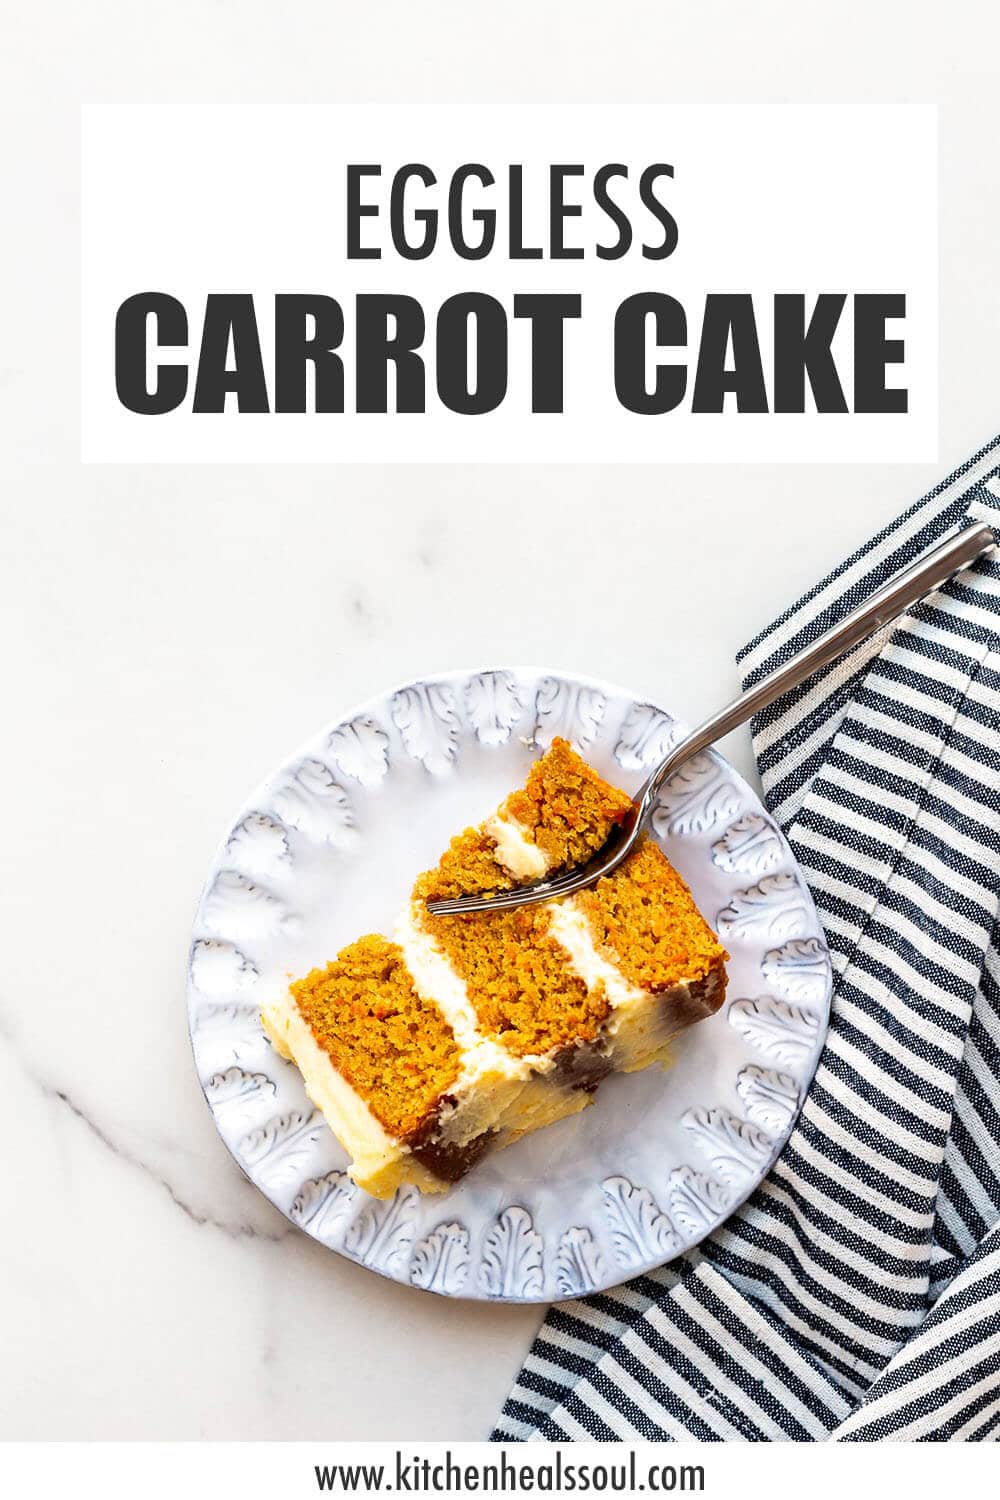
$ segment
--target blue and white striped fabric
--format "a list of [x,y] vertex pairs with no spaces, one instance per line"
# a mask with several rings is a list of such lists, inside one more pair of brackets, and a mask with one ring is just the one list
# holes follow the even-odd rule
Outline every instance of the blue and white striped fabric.
[[[784,828],[809,881],[827,933],[834,969],[834,996],[828,1041],[798,1123],[773,1172],[745,1206],[694,1253],[607,1294],[552,1308],[505,1406],[494,1440],[985,1440],[1000,1436],[1000,568],[992,558],[961,576],[891,629],[771,708],[754,725],[755,748],[768,806]],[[748,685],[787,658],[938,539],[975,517],[1000,523],[1000,437],[809,593],[741,654]]]

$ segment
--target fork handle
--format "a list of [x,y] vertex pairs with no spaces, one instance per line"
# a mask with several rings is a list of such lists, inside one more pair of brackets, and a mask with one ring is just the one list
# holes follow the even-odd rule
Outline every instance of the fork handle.
[[749,720],[754,714],[869,637],[958,572],[995,549],[998,541],[991,526],[979,523],[937,545],[831,629],[691,732],[652,772],[637,795],[633,808],[609,843],[583,866],[556,877],[506,891],[427,902],[434,915],[449,915],[465,911],[502,910],[571,895],[614,871],[637,843],[652,812],[662,783],[689,759]]
[[997,547],[997,536],[989,524],[977,524],[936,545],[844,619],[696,728],[671,752],[647,780],[638,799],[642,810],[651,805],[664,781],[681,764],[743,724],[762,709],[858,645],[959,572]]

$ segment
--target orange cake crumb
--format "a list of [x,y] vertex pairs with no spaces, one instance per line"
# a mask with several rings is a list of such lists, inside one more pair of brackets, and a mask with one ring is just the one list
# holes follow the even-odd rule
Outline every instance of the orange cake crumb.
[[543,905],[498,912],[424,918],[424,924],[465,984],[481,1029],[516,1056],[540,1053],[578,1041],[591,1041],[610,1010],[602,985],[589,990],[585,982],[572,971],[565,951],[548,933],[550,918]]
[[594,942],[632,983],[652,992],[667,990],[682,980],[690,981],[704,978],[711,969],[720,967],[729,957],[698,911],[688,887],[656,844],[646,839],[618,870],[575,898],[586,916]]
[[[532,765],[525,787],[511,794],[499,808],[499,815],[518,822],[526,839],[542,850],[549,871],[580,862],[604,844],[615,822],[620,821],[632,804],[627,794],[609,784],[587,765],[565,739],[555,738],[549,750]],[[511,888],[516,882],[496,857],[496,842],[484,826],[468,828],[453,838],[435,870],[418,881],[415,893],[422,899],[439,899],[466,894],[492,893]]]
[[454,837],[435,869],[419,878],[414,891],[422,899],[440,899],[468,894],[493,893],[511,888],[514,883],[511,877],[495,858],[495,840],[480,828],[469,828]]
[[550,870],[582,862],[606,841],[614,824],[620,821],[632,806],[631,798],[624,792],[608,783],[583,761],[566,740],[556,736],[547,752],[531,767],[525,787],[511,794],[500,809],[501,814],[515,820],[523,826],[527,835],[544,853]]
[[295,1002],[318,1044],[328,1053],[335,1068],[364,1099],[385,1130],[400,1140],[413,1137],[427,1121],[439,1099],[456,1080],[462,1058],[451,1029],[436,1006],[422,1000],[412,984],[400,947],[380,936],[365,936],[344,948],[325,969],[316,969],[290,986]]

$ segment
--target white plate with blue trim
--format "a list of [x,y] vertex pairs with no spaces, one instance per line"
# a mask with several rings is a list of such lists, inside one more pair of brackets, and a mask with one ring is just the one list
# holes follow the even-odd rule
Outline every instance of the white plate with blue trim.
[[606,1079],[593,1106],[490,1156],[443,1196],[402,1188],[390,1202],[375,1201],[350,1182],[345,1154],[307,1097],[299,1073],[270,1048],[258,1019],[261,1001],[365,932],[390,932],[417,872],[434,864],[454,833],[490,814],[556,734],[565,736],[603,776],[632,792],[685,729],[669,712],[607,683],[545,668],[495,668],[454,672],[411,682],[368,701],[328,726],[287,760],[242,806],[219,847],[199,903],[190,956],[187,1006],[196,1067],[218,1131],[243,1171],[291,1222],[326,1246],[392,1279],[447,1296],[539,1303],[596,1292],[669,1261],[716,1229],[766,1176],[794,1122],[826,1036],[831,988],[830,963],[816,910],[787,843],[751,788],[715,753],[700,755],[666,785],[652,830],[731,954],[724,1009],[678,1038],[673,1068]]

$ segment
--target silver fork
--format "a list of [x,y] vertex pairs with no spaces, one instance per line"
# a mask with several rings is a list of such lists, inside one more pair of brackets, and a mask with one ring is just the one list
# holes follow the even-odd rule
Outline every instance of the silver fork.
[[995,533],[988,524],[969,527],[932,549],[829,631],[696,728],[660,762],[637,793],[630,812],[599,851],[586,862],[554,877],[489,896],[470,895],[427,902],[428,910],[435,915],[504,910],[573,895],[612,873],[636,846],[651,815],[663,783],[693,757],[748,721],[753,715],[884,627],[912,605],[998,546]]

